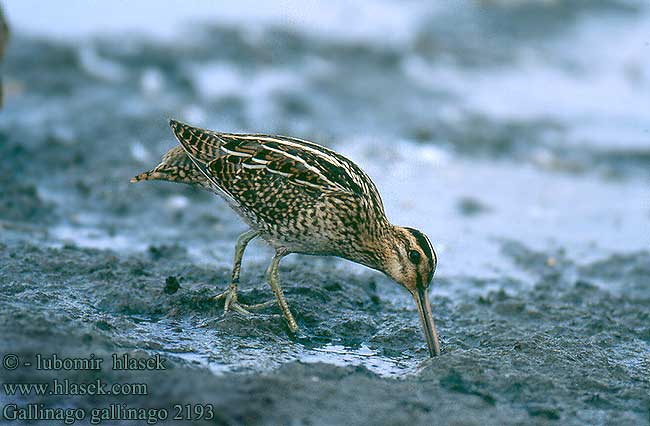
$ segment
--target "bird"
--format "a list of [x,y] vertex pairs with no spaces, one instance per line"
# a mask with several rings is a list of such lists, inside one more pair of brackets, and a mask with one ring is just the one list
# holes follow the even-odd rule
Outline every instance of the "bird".
[[237,293],[242,260],[247,244],[258,237],[266,241],[275,251],[266,272],[266,277],[291,333],[297,333],[299,328],[281,288],[279,278],[279,264],[284,257],[292,253],[310,255],[340,257],[382,272],[410,293],[416,305],[430,357],[440,356],[440,346],[428,294],[438,260],[434,247],[424,233],[414,228],[393,225],[387,218],[379,191],[369,176],[355,163],[341,154],[313,142],[292,137],[252,133],[225,133],[197,127],[172,119],[168,122],[179,144],[165,153],[160,164],[151,170],[133,177],[130,181],[160,180],[189,184],[220,195],[250,228],[237,238],[231,281],[228,289],[216,295],[215,300],[224,299],[224,314],[231,309],[244,314],[268,304],[246,305],[238,301]]

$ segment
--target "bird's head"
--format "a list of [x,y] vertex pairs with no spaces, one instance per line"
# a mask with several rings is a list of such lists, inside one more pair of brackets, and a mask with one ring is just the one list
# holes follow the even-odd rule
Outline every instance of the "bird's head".
[[439,344],[428,295],[428,290],[433,278],[437,263],[437,257],[432,245],[427,236],[420,231],[413,228],[394,226],[390,237],[384,240],[384,253],[381,270],[409,291],[415,300],[430,354],[435,357],[440,354]]

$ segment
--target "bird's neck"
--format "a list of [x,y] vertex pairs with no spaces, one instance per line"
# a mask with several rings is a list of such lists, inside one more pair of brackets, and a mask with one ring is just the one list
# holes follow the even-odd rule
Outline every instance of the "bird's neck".
[[360,240],[360,247],[356,248],[349,258],[351,260],[377,270],[384,272],[387,264],[389,260],[394,254],[393,248],[396,244],[397,232],[396,227],[386,220],[385,222],[371,230]]

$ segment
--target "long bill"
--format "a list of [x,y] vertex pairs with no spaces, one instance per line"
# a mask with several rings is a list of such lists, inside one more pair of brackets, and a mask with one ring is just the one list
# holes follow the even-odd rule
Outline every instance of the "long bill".
[[430,355],[432,357],[440,355],[440,347],[429,300],[426,288],[419,287],[413,294],[417,307]]

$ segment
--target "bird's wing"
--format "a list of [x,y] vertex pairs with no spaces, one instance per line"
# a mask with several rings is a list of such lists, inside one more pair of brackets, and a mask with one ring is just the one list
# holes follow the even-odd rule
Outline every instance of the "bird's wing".
[[226,188],[226,187],[215,178],[207,167],[210,162],[220,157],[219,149],[221,142],[218,138],[216,132],[194,127],[170,118],[169,124],[174,134],[187,156],[196,167],[201,174],[206,178],[211,188],[226,197],[230,203],[237,204],[236,198]]
[[334,191],[351,191],[352,189],[346,186],[345,173],[337,160],[328,159],[323,152],[304,147],[302,144],[290,142],[283,138],[260,135],[236,134],[220,133],[192,127],[172,120],[171,125],[177,138],[190,158],[212,183],[227,190],[228,182],[243,175],[252,180],[263,177],[272,178],[303,187],[308,190],[323,192]]
[[351,188],[347,187],[345,180],[341,180],[344,171],[338,169],[324,158],[316,153],[307,151],[302,147],[289,145],[279,138],[263,135],[243,135],[219,134],[220,144],[220,157],[209,162],[207,166],[209,171],[217,178],[224,181],[232,179],[233,175],[244,174],[251,178],[265,178],[294,185],[312,193],[326,193],[335,191],[352,192]]
[[191,159],[210,181],[231,197],[236,198],[236,194],[230,192],[234,184],[243,180],[295,185],[314,195],[329,196],[343,193],[352,196],[369,198],[373,204],[383,209],[383,205],[379,194],[371,179],[353,162],[341,155],[320,145],[307,141],[288,137],[257,134],[236,134],[215,132],[196,128],[172,120],[171,125],[177,138]]

